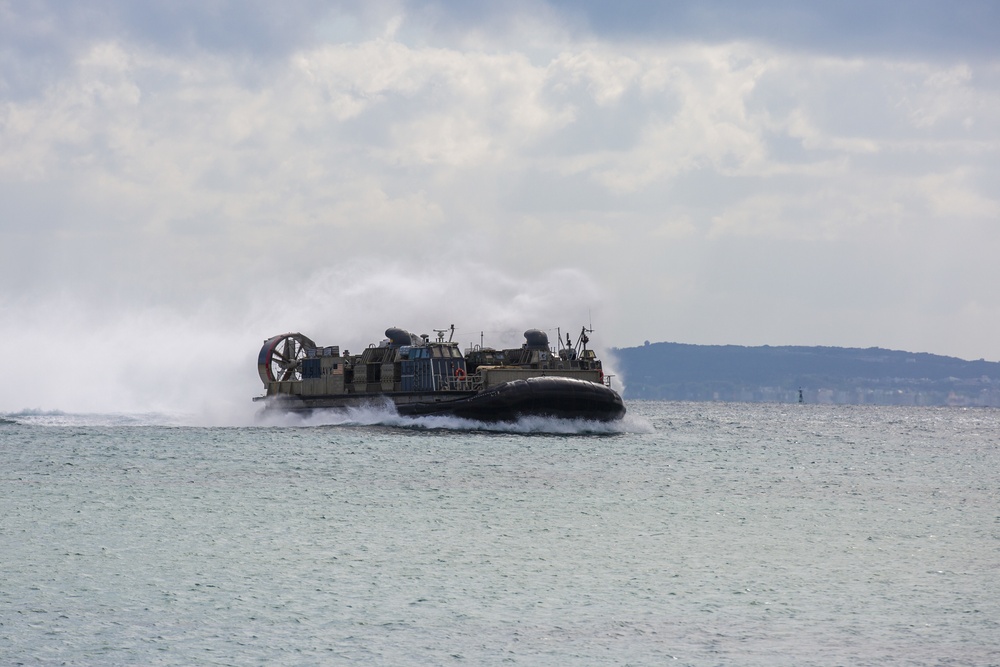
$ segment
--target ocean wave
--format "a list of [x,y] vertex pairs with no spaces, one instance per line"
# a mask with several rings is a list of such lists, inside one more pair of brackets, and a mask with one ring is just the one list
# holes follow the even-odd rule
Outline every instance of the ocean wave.
[[76,413],[59,410],[26,409],[9,413],[0,413],[0,425],[13,425],[47,427],[81,427],[104,428],[153,426],[178,427],[359,427],[369,426],[424,431],[488,432],[516,434],[611,435],[630,433],[651,433],[655,430],[650,421],[642,416],[629,414],[619,421],[603,422],[581,419],[564,419],[549,417],[524,417],[514,422],[485,422],[451,416],[432,416],[410,417],[399,415],[389,401],[384,404],[316,410],[308,414],[271,411],[261,411],[251,416],[242,410],[208,415],[177,414],[156,412],[138,413]]
[[14,419],[21,418],[48,417],[53,417],[64,416],[69,413],[59,410],[45,410],[38,408],[31,409],[27,408],[16,412],[3,414],[4,418]]
[[418,430],[464,431],[533,434],[591,435],[600,434],[649,433],[654,431],[651,423],[643,417],[628,415],[620,421],[602,422],[592,420],[529,416],[523,417],[514,422],[487,422],[442,415],[410,417],[399,415],[390,403],[385,404],[316,410],[309,414],[263,412],[258,415],[257,423],[262,426],[297,427],[378,426]]
[[66,427],[98,427],[147,426],[177,426],[183,424],[183,417],[162,413],[74,413],[57,410],[26,409],[17,412],[0,414],[0,424],[9,424],[27,426]]

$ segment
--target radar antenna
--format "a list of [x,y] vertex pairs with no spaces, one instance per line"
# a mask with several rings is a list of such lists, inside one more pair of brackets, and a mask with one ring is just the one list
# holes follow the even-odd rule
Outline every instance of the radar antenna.
[[587,344],[589,341],[588,333],[593,333],[593,329],[587,328],[585,325],[582,329],[575,347],[578,355],[583,356],[582,353],[587,351]]
[[437,335],[437,343],[444,343],[444,334],[449,331],[449,337],[447,342],[452,342],[455,330],[455,325],[451,324],[449,329],[433,329]]

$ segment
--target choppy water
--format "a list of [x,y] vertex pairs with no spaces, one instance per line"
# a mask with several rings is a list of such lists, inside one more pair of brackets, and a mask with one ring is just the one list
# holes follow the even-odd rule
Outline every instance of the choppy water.
[[36,665],[301,665],[372,664],[395,665],[996,665],[1000,656],[1000,411],[634,402],[627,422],[611,429],[540,421],[489,431],[447,419],[414,423],[371,411],[253,427],[205,428],[155,415],[6,414],[0,422],[0,568],[0,663]]

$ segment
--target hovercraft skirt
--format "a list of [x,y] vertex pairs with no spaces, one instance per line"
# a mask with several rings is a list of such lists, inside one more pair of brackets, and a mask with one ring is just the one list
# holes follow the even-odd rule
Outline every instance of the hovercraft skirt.
[[604,385],[573,378],[550,376],[543,376],[510,381],[466,398],[449,401],[396,405],[400,414],[410,416],[447,415],[487,422],[501,422],[514,421],[523,416],[541,416],[561,418],[606,421],[621,419],[626,412],[621,396]]

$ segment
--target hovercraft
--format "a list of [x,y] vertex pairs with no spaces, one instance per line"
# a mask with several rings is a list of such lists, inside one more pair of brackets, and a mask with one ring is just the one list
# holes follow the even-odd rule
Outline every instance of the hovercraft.
[[356,355],[335,346],[319,346],[302,333],[285,333],[265,340],[258,357],[258,371],[266,393],[253,400],[264,401],[265,410],[300,411],[376,404],[389,400],[403,416],[447,415],[487,422],[513,421],[526,416],[537,416],[608,421],[622,419],[626,410],[595,352],[587,347],[589,330],[583,327],[575,346],[568,334],[565,343],[559,335],[559,350],[551,349],[547,333],[534,328],[524,332],[525,342],[520,348],[505,349],[471,346],[463,353],[451,339],[454,335],[454,324],[448,341],[443,339],[447,330],[438,330],[435,341],[395,327],[385,330],[386,339]]

